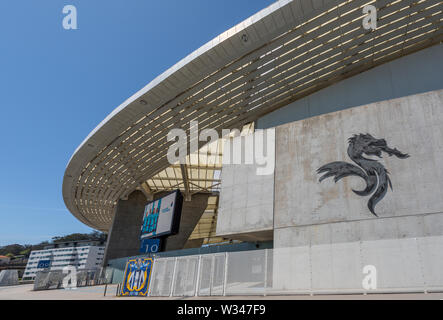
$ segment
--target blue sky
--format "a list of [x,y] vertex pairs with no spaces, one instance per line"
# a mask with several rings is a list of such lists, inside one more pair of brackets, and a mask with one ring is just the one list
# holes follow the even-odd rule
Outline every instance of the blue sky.
[[[64,169],[73,152],[82,141],[113,109],[164,71],[209,40],[272,3],[272,0],[121,0],[40,0],[1,0],[0,5],[0,134],[2,141],[0,155],[0,246],[11,243],[36,243],[60,235],[76,232],[88,232],[93,231],[75,219],[66,209],[62,197],[61,188]],[[63,30],[63,7],[70,4],[76,6],[78,17],[78,30]]]

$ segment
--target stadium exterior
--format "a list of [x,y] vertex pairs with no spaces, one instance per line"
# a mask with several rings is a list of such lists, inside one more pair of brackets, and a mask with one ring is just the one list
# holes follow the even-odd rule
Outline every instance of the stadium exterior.
[[[443,62],[442,2],[435,0],[370,1],[280,0],[215,38],[173,66],[119,106],[94,129],[73,154],[66,169],[63,182],[63,195],[66,206],[75,217],[90,227],[110,233],[104,261],[138,255],[140,226],[145,204],[171,190],[181,189],[185,196],[179,233],[166,239],[166,251],[200,247],[204,243],[236,240],[272,244],[272,260],[266,252],[264,287],[276,293],[295,292],[331,292],[358,291],[366,267],[377,269],[379,287],[386,291],[443,290],[443,125]],[[223,164],[223,143],[218,143],[215,158],[211,160],[202,141],[196,158],[190,155],[184,164],[169,164],[167,153],[173,142],[167,140],[168,132],[175,128],[184,129],[191,141],[189,123],[198,120],[199,131],[215,129],[220,136],[223,129],[242,129],[245,136],[255,136],[258,129],[269,129],[275,133],[275,171],[259,178],[249,164]],[[363,8],[368,5],[377,7],[377,28],[367,30],[362,26]],[[201,160],[202,149],[207,156]]]

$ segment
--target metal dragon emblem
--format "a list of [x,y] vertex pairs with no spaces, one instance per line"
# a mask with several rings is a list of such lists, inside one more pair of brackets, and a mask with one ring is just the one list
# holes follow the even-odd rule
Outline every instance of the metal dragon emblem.
[[393,149],[388,147],[385,139],[377,139],[369,134],[357,134],[348,139],[348,144],[347,155],[358,165],[340,161],[332,162],[321,167],[317,170],[317,174],[323,174],[318,181],[320,182],[329,177],[334,177],[335,183],[345,177],[350,176],[358,176],[365,180],[366,184],[366,188],[360,191],[356,190],[351,190],[355,193],[360,196],[372,195],[367,204],[370,211],[376,216],[375,209],[376,204],[387,194],[388,186],[392,189],[392,184],[390,179],[388,170],[377,160],[365,158],[364,154],[368,156],[377,156],[382,159],[382,152],[386,153],[390,156],[394,155],[400,159],[404,159],[410,156],[401,152],[395,148]]

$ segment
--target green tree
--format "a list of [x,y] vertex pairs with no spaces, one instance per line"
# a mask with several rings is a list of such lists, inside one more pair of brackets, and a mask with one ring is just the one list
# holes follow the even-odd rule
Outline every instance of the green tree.
[[20,255],[29,256],[31,250],[32,249],[28,248],[24,250],[23,250],[19,253]]
[[107,234],[98,231],[94,231],[88,234],[79,233],[75,233],[63,236],[59,236],[53,237],[51,241],[44,241],[34,245],[28,244],[23,245],[17,244],[12,244],[0,247],[0,255],[7,255],[9,252],[13,256],[20,255],[24,255],[28,258],[31,251],[39,250],[43,250],[45,246],[47,246],[52,243],[56,243],[72,241],[90,240],[99,241],[106,241],[107,237]]

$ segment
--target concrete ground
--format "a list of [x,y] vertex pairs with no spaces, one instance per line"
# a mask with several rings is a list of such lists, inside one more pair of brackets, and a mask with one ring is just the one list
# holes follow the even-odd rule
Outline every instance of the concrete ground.
[[142,298],[134,297],[115,297],[117,286],[113,285],[108,286],[106,296],[104,296],[104,290],[105,286],[83,287],[72,290],[61,289],[57,290],[32,291],[33,285],[19,285],[21,286],[4,287],[0,287],[0,300],[122,300],[133,299],[142,300],[146,299],[151,300],[225,300],[317,300],[409,300],[443,300],[443,293],[410,293],[402,294],[398,293],[394,294],[344,295],[313,295],[315,296],[303,295],[273,296],[237,296],[215,297],[171,297],[173,298],[157,297]]

